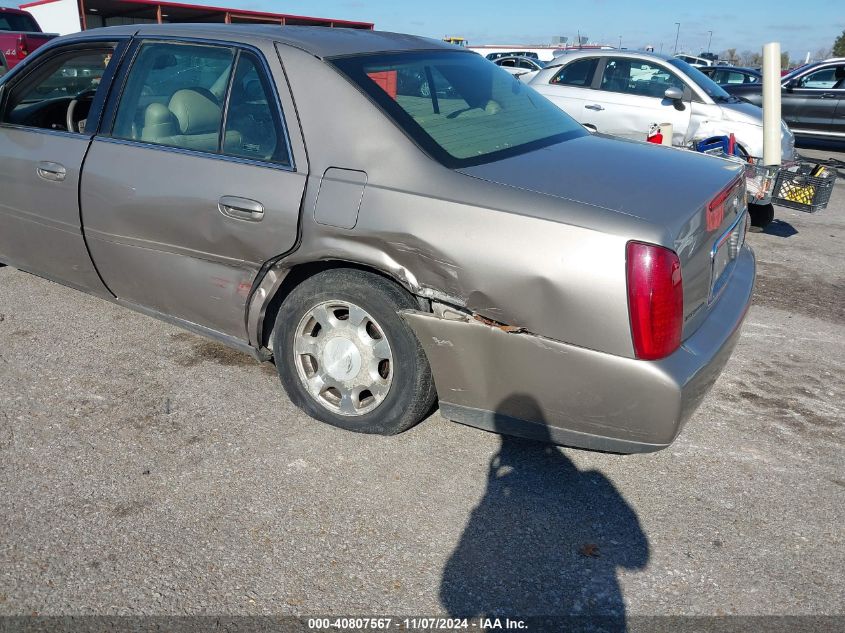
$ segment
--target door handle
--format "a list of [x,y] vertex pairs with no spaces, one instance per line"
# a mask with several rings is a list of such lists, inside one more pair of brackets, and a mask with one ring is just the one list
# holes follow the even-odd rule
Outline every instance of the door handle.
[[821,96],[821,98],[826,99],[831,99],[836,98],[837,95],[836,95],[832,93],[822,93]]
[[586,107],[584,108],[596,111],[600,111],[604,110],[603,106],[596,104],[589,104],[584,106]]
[[259,202],[253,200],[237,197],[229,196],[225,196],[219,199],[218,208],[221,213],[226,216],[235,219],[256,222],[263,220],[265,210],[264,206]]
[[61,164],[53,162],[40,162],[37,167],[36,172],[39,177],[45,180],[57,182],[61,182],[65,180],[67,173],[66,168]]

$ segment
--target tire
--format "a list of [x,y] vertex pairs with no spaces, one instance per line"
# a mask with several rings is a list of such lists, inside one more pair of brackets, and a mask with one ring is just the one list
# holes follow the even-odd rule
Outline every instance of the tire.
[[751,226],[761,229],[765,229],[774,219],[774,208],[771,203],[765,205],[749,204],[748,209],[751,222]]
[[283,387],[294,404],[315,419],[346,430],[363,433],[392,435],[405,431],[420,422],[431,410],[437,396],[429,364],[422,347],[411,329],[397,313],[401,309],[419,309],[416,300],[401,287],[373,273],[351,269],[334,269],[317,274],[296,287],[281,305],[275,324],[274,341],[275,362]]

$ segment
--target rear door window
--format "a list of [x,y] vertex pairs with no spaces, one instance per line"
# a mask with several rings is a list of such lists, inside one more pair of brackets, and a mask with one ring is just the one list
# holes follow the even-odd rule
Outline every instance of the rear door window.
[[669,70],[659,65],[633,58],[611,58],[606,65],[600,86],[601,90],[648,97],[663,98],[665,91],[669,88],[677,88],[682,90],[686,87],[682,80]]
[[223,123],[224,104],[235,59],[236,49],[223,46],[151,42],[141,44],[129,74],[118,109],[112,134],[114,137],[194,150],[217,152]]
[[243,52],[239,58],[232,85],[226,119],[226,127],[223,149],[224,154],[241,158],[291,165],[291,161],[285,134],[273,88],[258,58],[253,53]]

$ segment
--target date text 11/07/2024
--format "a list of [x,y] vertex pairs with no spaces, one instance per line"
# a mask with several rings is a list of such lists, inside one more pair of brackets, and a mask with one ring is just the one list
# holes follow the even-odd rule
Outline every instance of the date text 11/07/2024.
[[482,618],[478,619],[456,618],[378,618],[353,617],[355,618],[309,618],[307,624],[309,630],[316,631],[345,630],[365,630],[382,631],[394,629],[411,630],[445,630],[449,631],[462,630],[526,630],[528,626],[525,620],[505,618]]

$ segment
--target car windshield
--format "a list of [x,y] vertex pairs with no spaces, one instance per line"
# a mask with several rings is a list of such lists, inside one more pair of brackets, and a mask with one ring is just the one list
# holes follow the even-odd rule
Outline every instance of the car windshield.
[[455,168],[487,163],[586,135],[584,128],[545,98],[498,66],[471,52],[421,52],[368,55],[334,59],[332,63],[367,94],[424,150],[447,167]]
[[730,95],[709,77],[698,69],[680,59],[674,58],[670,58],[669,63],[685,73],[699,87],[711,98],[716,102],[732,103],[740,100]]
[[35,32],[39,30],[34,20],[31,16],[24,14],[0,12],[0,31]]

